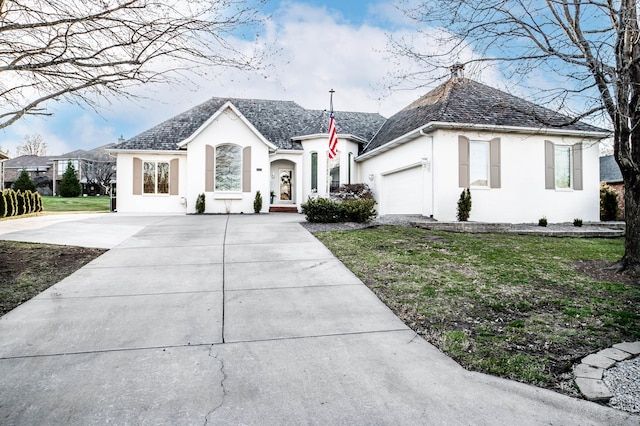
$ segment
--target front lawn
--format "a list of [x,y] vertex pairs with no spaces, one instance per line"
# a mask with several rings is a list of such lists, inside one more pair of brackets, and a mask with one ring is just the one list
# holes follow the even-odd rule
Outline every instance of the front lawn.
[[555,238],[498,234],[455,234],[402,227],[382,226],[363,230],[324,232],[315,235],[404,321],[426,339],[467,368],[576,395],[571,368],[581,357],[619,342],[640,340],[640,286],[636,277],[622,276],[603,268],[623,255],[623,239]]
[[43,208],[44,212],[106,212],[110,211],[110,197],[105,196],[72,197],[68,198],[55,196],[43,196]]

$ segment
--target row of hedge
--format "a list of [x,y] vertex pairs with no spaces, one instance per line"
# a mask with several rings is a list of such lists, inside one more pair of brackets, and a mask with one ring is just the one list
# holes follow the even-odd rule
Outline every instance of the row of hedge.
[[42,198],[39,193],[28,190],[26,191],[16,191],[12,189],[0,191],[0,218],[29,214],[43,211]]

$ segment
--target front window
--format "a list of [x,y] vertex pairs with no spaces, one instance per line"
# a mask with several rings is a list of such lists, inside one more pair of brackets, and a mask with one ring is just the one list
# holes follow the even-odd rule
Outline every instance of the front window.
[[327,175],[329,190],[329,192],[336,192],[340,185],[340,153],[338,152],[332,160],[328,158],[327,165]]
[[469,148],[469,160],[470,186],[475,187],[489,187],[489,142],[481,141],[470,141]]
[[554,150],[555,170],[555,187],[561,189],[567,189],[571,188],[571,146],[556,145]]
[[215,183],[214,185],[215,191],[241,191],[242,164],[241,163],[241,147],[237,145],[227,144],[216,146],[215,153]]
[[311,190],[313,191],[317,191],[318,187],[318,155],[316,152],[312,152],[314,153],[311,153]]
[[58,175],[61,176],[64,174],[68,167],[69,163],[71,163],[71,164],[76,171],[77,173],[79,170],[79,161],[80,160],[77,159],[73,160],[59,160],[58,163]]
[[169,162],[144,162],[143,167],[143,194],[169,194]]

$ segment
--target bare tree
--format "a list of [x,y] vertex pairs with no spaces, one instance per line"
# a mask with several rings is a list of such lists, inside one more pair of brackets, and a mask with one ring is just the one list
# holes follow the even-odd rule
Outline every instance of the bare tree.
[[104,193],[109,193],[110,189],[110,184],[113,182],[116,175],[116,163],[115,158],[107,154],[103,146],[97,155],[92,159],[86,159],[81,162],[81,173],[88,184],[97,184],[104,188]]
[[47,151],[47,144],[38,133],[33,135],[26,135],[23,139],[23,143],[16,147],[16,152],[18,156],[23,155],[27,155],[42,156],[46,155]]
[[566,112],[569,105],[573,105],[572,122],[579,119],[605,120],[613,129],[613,151],[624,178],[626,231],[625,253],[620,262],[620,270],[631,269],[640,273],[640,34],[637,11],[639,5],[636,0],[603,1],[597,0],[465,0],[429,1],[399,0],[399,8],[419,23],[420,28],[416,35],[423,35],[429,42],[421,45],[432,47],[428,52],[420,51],[413,39],[391,39],[392,49],[396,54],[412,58],[419,63],[421,73],[407,73],[397,76],[403,79],[415,81],[425,75],[444,75],[451,64],[461,62],[480,67],[486,65],[496,66],[509,77],[523,81],[532,74],[552,81],[555,86],[541,94]]
[[238,51],[227,41],[242,28],[255,23],[258,17],[256,6],[265,0],[103,0],[97,1],[75,0],[0,0],[0,128],[7,127],[27,114],[36,115],[47,114],[43,104],[47,101],[62,99],[95,107],[96,98],[110,94],[131,96],[131,87],[137,83],[164,82],[185,70],[211,72],[212,67],[219,66],[246,69],[256,66],[256,56]]

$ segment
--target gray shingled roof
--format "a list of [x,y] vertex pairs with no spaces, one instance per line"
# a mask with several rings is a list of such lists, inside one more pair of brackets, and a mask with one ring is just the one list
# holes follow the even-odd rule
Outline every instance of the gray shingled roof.
[[46,170],[51,166],[50,156],[46,156],[24,155],[5,161],[4,164],[5,168],[7,169]]
[[623,180],[621,172],[618,165],[612,155],[600,157],[600,181],[602,182],[613,183],[622,182]]
[[397,138],[433,122],[496,126],[507,126],[531,128],[558,128],[575,131],[604,132],[607,131],[581,122],[569,124],[570,119],[564,115],[467,78],[452,78],[417,100],[387,120],[385,124],[365,148],[366,153]]
[[[351,112],[343,111],[334,111],[334,116],[337,130],[339,134],[347,134],[356,136],[366,141],[370,140],[387,119],[376,113]],[[310,135],[328,133],[328,129],[330,114],[328,110],[309,110],[309,119],[307,125],[304,129],[302,134],[297,136]]]
[[[301,143],[290,139],[294,137],[327,132],[328,114],[322,111],[308,110],[291,101],[226,98],[213,98],[160,124],[128,140],[113,147],[113,149],[144,150],[179,150],[178,144],[188,138],[198,129],[229,100],[260,133],[266,139],[280,149],[302,149]],[[339,133],[351,134],[368,141],[385,120],[380,114],[336,112],[336,121]]]

